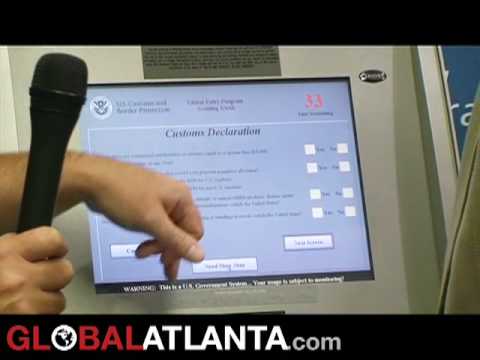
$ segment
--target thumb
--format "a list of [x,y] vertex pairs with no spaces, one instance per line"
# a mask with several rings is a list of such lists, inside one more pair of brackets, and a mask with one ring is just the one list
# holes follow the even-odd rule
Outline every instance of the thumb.
[[150,233],[155,236],[156,240],[146,242],[140,245],[136,252],[138,257],[146,257],[158,253],[167,251],[192,262],[200,262],[204,259],[205,254],[203,249],[195,237],[179,227],[174,223],[164,211],[161,211],[157,221],[153,221],[150,225]]

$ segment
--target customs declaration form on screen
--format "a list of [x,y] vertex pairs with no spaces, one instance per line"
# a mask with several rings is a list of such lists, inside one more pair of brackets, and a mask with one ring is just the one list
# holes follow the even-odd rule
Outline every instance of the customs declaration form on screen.
[[99,292],[127,292],[132,289],[157,290],[208,287],[304,283],[373,279],[373,273],[350,86],[348,78],[329,79],[268,80],[216,82],[90,85],[80,119],[82,141],[85,151],[136,164],[171,176],[188,183],[203,219],[205,234],[201,241],[206,253],[205,261],[197,264],[182,260],[177,283],[168,283],[157,256],[145,259],[136,259],[134,253],[140,243],[150,238],[149,234],[127,231],[93,210],[88,210],[95,286]]

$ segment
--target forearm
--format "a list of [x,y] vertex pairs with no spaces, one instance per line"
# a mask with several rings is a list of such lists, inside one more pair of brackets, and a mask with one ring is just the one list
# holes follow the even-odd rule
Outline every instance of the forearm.
[[[26,171],[28,160],[28,153],[5,154],[0,155],[0,234],[11,232],[15,232],[18,218],[23,191]],[[89,155],[84,155],[79,153],[67,152],[59,186],[59,192],[56,205],[55,216],[65,211],[81,202],[89,200],[90,192],[88,191],[87,174],[85,159]]]
[[20,153],[16,154],[4,154],[0,155],[0,235],[9,232],[14,232],[16,226],[21,199],[23,192],[25,173],[28,159],[26,153]]

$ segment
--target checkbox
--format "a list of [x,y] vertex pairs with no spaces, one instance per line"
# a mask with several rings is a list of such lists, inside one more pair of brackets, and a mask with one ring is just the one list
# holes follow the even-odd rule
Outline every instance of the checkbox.
[[351,171],[350,162],[348,161],[341,161],[340,160],[339,165],[340,172],[349,172]]
[[347,206],[344,208],[345,214],[345,216],[349,217],[353,217],[356,216],[356,210],[355,206]]
[[307,163],[307,173],[317,173],[318,171],[318,167],[317,163]]
[[323,208],[312,208],[312,214],[313,218],[323,218],[324,214],[323,212]]
[[310,189],[310,199],[313,200],[320,200],[321,198],[321,193],[320,189]]
[[345,198],[353,198],[354,196],[353,188],[349,187],[345,188],[342,188],[342,196]]
[[340,154],[347,154],[349,152],[348,145],[347,143],[338,143],[337,146],[337,153]]
[[304,147],[306,156],[307,155],[315,155],[316,153],[316,149],[314,144],[305,144]]

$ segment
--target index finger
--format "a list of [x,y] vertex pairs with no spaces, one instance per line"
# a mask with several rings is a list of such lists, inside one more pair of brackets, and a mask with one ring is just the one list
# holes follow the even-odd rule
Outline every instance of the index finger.
[[40,227],[17,234],[12,234],[11,236],[0,238],[0,249],[4,251],[13,252],[17,253],[28,261],[33,262],[51,258],[62,257],[66,255],[68,251],[67,245],[61,234],[55,229],[51,227]]

